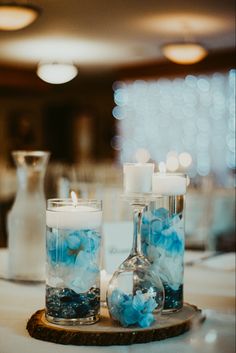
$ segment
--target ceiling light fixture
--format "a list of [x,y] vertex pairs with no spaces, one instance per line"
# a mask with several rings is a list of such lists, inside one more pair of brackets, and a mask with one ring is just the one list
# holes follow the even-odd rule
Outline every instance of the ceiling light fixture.
[[0,3],[0,30],[11,31],[18,30],[24,28],[28,26],[35,21],[41,12],[41,8],[33,4],[27,2],[13,1],[4,1]]
[[170,60],[178,64],[192,64],[196,63],[200,61],[206,57],[208,53],[206,49],[201,45],[197,43],[191,42],[180,42],[176,43],[172,43],[166,44],[162,47],[163,54]]
[[78,72],[78,70],[76,66],[72,64],[66,63],[58,63],[52,62],[54,63],[43,63],[39,64],[37,70],[37,74],[39,78],[48,83],[55,84],[62,84],[70,81],[75,77],[77,76]]

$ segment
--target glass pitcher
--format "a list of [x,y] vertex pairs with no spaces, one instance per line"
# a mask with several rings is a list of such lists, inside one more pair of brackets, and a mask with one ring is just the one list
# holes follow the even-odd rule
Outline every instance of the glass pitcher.
[[45,279],[45,208],[46,202],[44,194],[44,178],[49,157],[49,152],[39,151],[13,151],[12,155],[17,168],[17,173],[18,185],[16,197],[13,206],[8,215],[8,237],[9,259],[9,278],[14,280],[35,281],[41,281]]

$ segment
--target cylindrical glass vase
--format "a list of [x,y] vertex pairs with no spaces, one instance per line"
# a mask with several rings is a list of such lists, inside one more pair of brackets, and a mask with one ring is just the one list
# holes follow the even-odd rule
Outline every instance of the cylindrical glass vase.
[[99,320],[100,306],[100,261],[101,239],[102,211],[101,201],[93,200],[79,200],[75,203],[70,199],[53,199],[48,200],[46,216],[47,232],[46,246],[47,256],[46,281],[46,317],[48,321],[58,324],[65,325],[71,325],[92,324]]
[[152,264],[152,269],[159,274],[163,284],[165,292],[165,300],[163,312],[172,312],[180,310],[183,305],[183,283],[184,261],[184,203],[185,205],[184,195],[172,195],[170,196],[158,196],[153,198],[143,216],[142,227],[142,250]]

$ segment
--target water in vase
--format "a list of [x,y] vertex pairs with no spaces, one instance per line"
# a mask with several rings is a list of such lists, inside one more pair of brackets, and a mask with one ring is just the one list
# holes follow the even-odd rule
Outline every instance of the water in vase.
[[51,209],[47,210],[47,271],[46,292],[46,316],[48,320],[53,322],[71,325],[76,324],[88,324],[96,322],[99,318],[100,304],[100,271],[101,227],[101,210],[88,206],[80,205],[74,209],[73,206],[68,205],[56,208],[56,211]]
[[184,195],[178,196],[165,196],[157,198],[155,201],[151,202],[148,211],[143,215],[142,230],[142,246],[143,252],[152,264],[153,270],[158,272],[163,283],[165,291],[165,298],[164,311],[175,311],[181,309],[183,305],[183,268],[184,246]]

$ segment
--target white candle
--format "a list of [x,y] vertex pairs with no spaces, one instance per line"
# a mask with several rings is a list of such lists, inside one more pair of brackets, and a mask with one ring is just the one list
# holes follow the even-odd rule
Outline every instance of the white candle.
[[152,177],[154,169],[154,164],[152,163],[126,163],[123,168],[124,176],[124,191],[127,193],[146,193],[151,192],[152,184]]
[[99,210],[93,207],[86,206],[80,205],[76,206],[70,205],[66,205],[68,206],[54,207],[51,208],[46,211],[46,222],[47,226],[52,228],[69,229],[77,229],[75,230],[84,229],[95,229],[101,226],[102,218],[102,211]]
[[183,175],[161,173],[157,173],[153,175],[152,180],[152,192],[161,195],[181,195],[186,193],[187,181],[185,176]]

